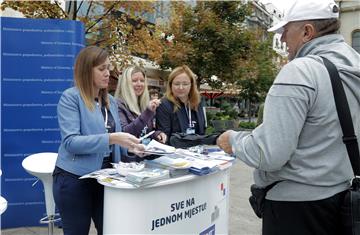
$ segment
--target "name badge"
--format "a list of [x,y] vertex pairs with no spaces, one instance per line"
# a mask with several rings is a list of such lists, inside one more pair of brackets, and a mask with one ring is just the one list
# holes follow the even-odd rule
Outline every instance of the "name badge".
[[193,128],[187,128],[186,130],[186,134],[195,134],[195,129]]

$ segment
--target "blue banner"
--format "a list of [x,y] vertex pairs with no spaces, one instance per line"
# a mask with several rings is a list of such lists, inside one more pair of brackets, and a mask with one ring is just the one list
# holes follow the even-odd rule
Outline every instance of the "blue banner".
[[73,85],[73,65],[77,54],[84,46],[84,28],[82,23],[78,21],[46,19],[29,19],[1,17],[1,90],[1,168],[3,173],[1,177],[1,194],[8,202],[8,207],[1,217],[1,224],[2,228],[25,226],[38,226],[40,218],[46,216],[43,187],[41,181],[32,186],[36,179],[22,168],[22,160],[30,154],[42,152],[57,152],[60,141],[60,134],[57,119],[56,106],[63,91]]

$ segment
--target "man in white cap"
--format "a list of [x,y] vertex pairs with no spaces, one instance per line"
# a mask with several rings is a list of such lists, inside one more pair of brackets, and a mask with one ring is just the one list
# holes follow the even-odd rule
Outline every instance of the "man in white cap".
[[350,187],[350,180],[354,176],[345,145],[342,140],[343,135],[337,114],[330,79],[322,58],[323,56],[334,63],[339,72],[351,111],[356,136],[360,136],[360,56],[355,50],[345,43],[343,37],[337,33],[339,26],[339,9],[333,0],[296,0],[286,13],[283,20],[268,30],[282,33],[281,41],[287,43],[290,62],[281,69],[267,95],[264,110],[263,123],[251,132],[243,132],[227,131],[218,138],[217,143],[225,152],[233,154],[248,165],[254,168],[254,182],[260,187],[265,187],[275,183],[271,189],[267,191],[263,209],[260,213],[263,218],[263,234],[290,235],[328,235],[351,234],[351,221],[345,221],[350,224],[346,226],[340,219],[345,191]]

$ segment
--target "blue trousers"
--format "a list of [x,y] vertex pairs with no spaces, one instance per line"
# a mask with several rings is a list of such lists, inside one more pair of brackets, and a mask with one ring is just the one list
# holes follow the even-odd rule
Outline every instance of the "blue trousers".
[[92,218],[99,235],[102,235],[103,225],[103,196],[104,188],[94,179],[78,179],[79,177],[56,167],[56,168],[53,174],[53,193],[55,202],[61,216],[64,235],[88,235],[89,233]]

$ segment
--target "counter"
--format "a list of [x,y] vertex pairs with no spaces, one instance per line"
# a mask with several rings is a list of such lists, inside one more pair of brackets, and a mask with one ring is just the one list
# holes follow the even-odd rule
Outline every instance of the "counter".
[[175,178],[165,179],[150,185],[139,187],[134,186],[125,182],[115,185],[98,180],[104,187],[104,225],[103,230],[104,234],[198,234],[202,235],[209,234],[228,234],[230,169],[229,168],[202,176],[198,176],[190,174]]

